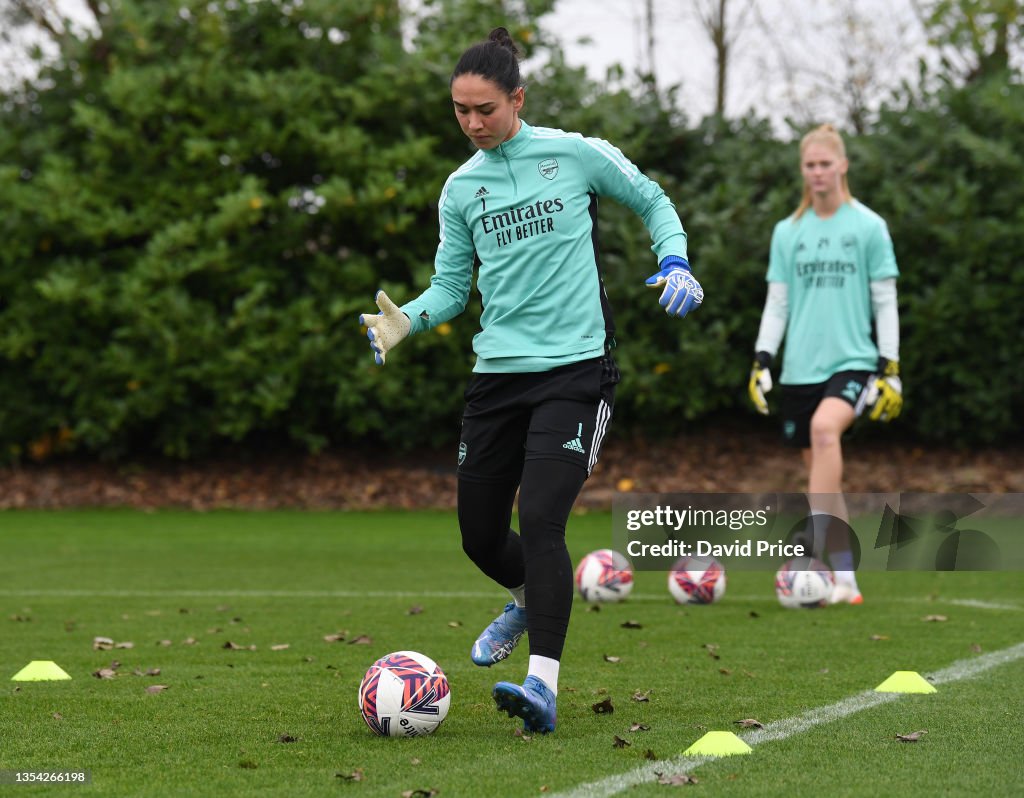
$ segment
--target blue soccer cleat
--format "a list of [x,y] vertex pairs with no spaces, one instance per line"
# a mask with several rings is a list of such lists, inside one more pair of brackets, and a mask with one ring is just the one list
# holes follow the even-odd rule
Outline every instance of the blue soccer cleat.
[[514,602],[509,602],[501,613],[481,634],[475,642],[471,651],[471,658],[476,665],[488,667],[508,657],[526,631],[527,625],[527,615],[525,607],[517,607]]
[[534,676],[528,676],[522,686],[507,682],[498,682],[493,689],[492,694],[498,710],[507,712],[509,717],[521,717],[524,722],[524,731],[545,733],[554,732],[556,721],[556,697],[542,680]]

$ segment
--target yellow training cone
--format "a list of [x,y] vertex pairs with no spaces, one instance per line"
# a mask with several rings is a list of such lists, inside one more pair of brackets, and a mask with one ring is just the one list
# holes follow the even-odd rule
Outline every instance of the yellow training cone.
[[910,693],[936,693],[937,689],[916,672],[912,671],[897,671],[875,688],[876,692]]
[[54,661],[32,661],[16,674],[12,677],[11,681],[40,681],[63,680],[70,680],[72,677],[63,670]]
[[707,733],[682,753],[685,755],[726,756],[740,754],[747,754],[752,751],[751,747],[732,732],[720,731],[715,731]]

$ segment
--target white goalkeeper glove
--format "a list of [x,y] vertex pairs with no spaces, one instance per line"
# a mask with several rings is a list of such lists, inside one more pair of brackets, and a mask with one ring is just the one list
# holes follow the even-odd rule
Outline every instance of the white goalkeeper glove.
[[665,257],[659,264],[660,270],[646,279],[645,284],[652,288],[664,288],[658,302],[669,314],[682,318],[689,312],[696,309],[703,301],[704,293],[702,288],[691,272],[687,260],[681,257],[671,255]]
[[377,315],[361,314],[358,322],[366,327],[371,349],[373,350],[376,364],[381,365],[385,364],[386,354],[408,336],[411,326],[410,320],[390,299],[382,289],[375,295],[375,301],[380,311]]
[[902,408],[902,385],[899,373],[899,362],[880,357],[878,362],[877,373],[870,378],[866,400],[866,406],[871,407],[869,418],[874,421],[888,422],[898,417]]
[[772,361],[772,355],[764,351],[756,353],[749,378],[748,389],[750,397],[758,412],[763,415],[769,415],[769,410],[766,398],[766,394],[771,391],[773,384],[770,369]]

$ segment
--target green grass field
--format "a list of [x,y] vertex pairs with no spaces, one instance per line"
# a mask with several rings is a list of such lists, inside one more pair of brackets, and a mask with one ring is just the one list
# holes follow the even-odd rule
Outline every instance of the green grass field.
[[[1018,795],[1022,791],[1024,591],[1019,573],[863,573],[859,579],[867,603],[812,611],[782,609],[774,598],[772,573],[731,572],[725,599],[711,607],[678,608],[669,597],[663,573],[639,572],[631,599],[593,611],[577,600],[563,662],[557,733],[526,738],[513,734],[519,723],[495,712],[489,690],[497,679],[522,680],[528,659],[525,645],[494,669],[475,668],[467,657],[471,642],[507,599],[464,558],[453,513],[141,512],[136,511],[0,512],[0,770],[89,770],[91,785],[0,786],[11,795],[215,796],[437,796],[662,795],[681,789],[722,796]],[[355,699],[363,673],[379,656],[402,648],[420,651],[437,660],[452,684],[451,712],[434,736],[410,740],[375,738],[360,718]],[[746,755],[704,761],[680,754],[708,730],[736,731],[739,718],[757,718],[772,732]],[[857,705],[897,669],[944,674],[934,695],[902,695],[878,706]],[[568,538],[573,559],[611,543],[611,514],[573,515]],[[33,660],[52,660],[73,677],[71,681],[15,682],[10,677]],[[658,785],[656,775],[686,772],[700,782],[687,788]],[[894,735],[928,729],[919,743],[899,743]],[[96,651],[96,636],[133,647]],[[827,722],[793,722],[820,707]],[[610,698],[614,713],[596,714],[592,705]],[[114,669],[114,679],[93,677],[102,668]],[[1001,664],[971,671],[997,655]]]

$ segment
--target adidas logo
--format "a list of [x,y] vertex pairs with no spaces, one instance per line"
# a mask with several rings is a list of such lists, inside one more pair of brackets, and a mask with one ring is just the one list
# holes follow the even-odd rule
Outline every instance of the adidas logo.
[[481,186],[473,197],[478,198],[485,196],[489,194],[489,193],[485,186]]
[[585,450],[582,444],[581,438],[582,434],[582,423],[578,423],[578,429],[577,436],[563,444],[563,448],[582,454],[585,454]]

